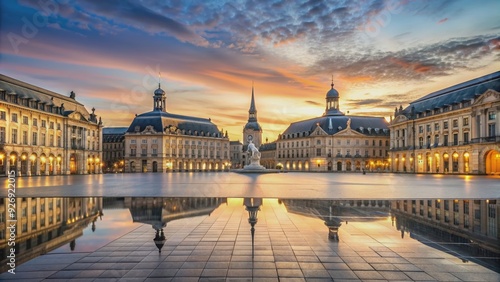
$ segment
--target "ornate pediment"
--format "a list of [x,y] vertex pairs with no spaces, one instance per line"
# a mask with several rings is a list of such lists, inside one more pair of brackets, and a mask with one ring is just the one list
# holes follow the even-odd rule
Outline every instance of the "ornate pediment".
[[400,114],[402,115],[399,115],[393,120],[393,124],[398,123],[404,122],[409,120],[408,119],[404,114]]
[[338,136],[353,136],[358,137],[363,136],[365,135],[361,133],[354,130],[349,127],[333,135]]
[[147,125],[149,126],[146,126],[144,130],[143,129],[142,134],[152,134],[157,133],[152,125]]
[[83,114],[77,111],[75,111],[71,113],[67,116],[71,119],[81,121],[88,121]]
[[500,93],[494,90],[490,89],[476,99],[475,100],[473,104],[473,106],[477,106],[480,105],[484,103],[495,102],[499,102],[500,100]]

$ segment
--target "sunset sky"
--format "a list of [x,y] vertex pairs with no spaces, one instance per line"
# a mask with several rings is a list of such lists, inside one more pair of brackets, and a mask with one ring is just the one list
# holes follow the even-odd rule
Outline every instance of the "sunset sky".
[[222,129],[229,132],[231,140],[242,140],[242,130],[247,120],[253,80],[259,121],[264,131],[264,139],[274,140],[291,122],[319,116],[324,112],[326,92],[330,89],[332,76],[341,97],[340,109],[352,115],[369,115],[389,117],[396,108],[433,91],[500,70],[500,0],[470,1],[279,1],[166,1],[144,0],[140,1],[112,0],[107,1],[39,0],[0,1],[0,73],[66,95],[75,90],[77,99],[89,109],[94,107],[106,126],[128,126],[134,115],[152,110],[152,95],[158,84],[158,72],[161,72],[161,85],[167,94],[167,112],[209,118]]

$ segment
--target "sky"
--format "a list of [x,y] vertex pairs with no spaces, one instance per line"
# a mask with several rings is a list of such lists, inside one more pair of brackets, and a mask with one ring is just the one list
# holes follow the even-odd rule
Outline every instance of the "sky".
[[81,0],[0,0],[0,73],[64,95],[74,91],[77,99],[89,110],[94,107],[106,126],[129,126],[135,115],[152,110],[154,91],[160,82],[167,95],[167,112],[209,118],[222,130],[228,131],[231,140],[243,140],[242,131],[247,120],[253,84],[259,122],[263,129],[263,140],[273,141],[291,122],[321,116],[325,109],[325,96],[332,82],[340,94],[340,110],[351,115],[383,116],[388,119],[399,105],[405,106],[413,100],[435,91],[500,70],[500,0],[463,1],[405,0],[317,1],[260,0],[202,1],[111,0],[105,1]]

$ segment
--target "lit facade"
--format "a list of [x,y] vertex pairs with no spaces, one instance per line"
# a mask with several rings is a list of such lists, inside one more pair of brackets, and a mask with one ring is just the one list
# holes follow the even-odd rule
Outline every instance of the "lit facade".
[[90,114],[81,103],[77,102],[75,92],[68,97],[0,74],[0,175],[7,175],[9,171],[15,170],[19,176],[73,174],[101,173],[102,147],[102,121],[95,116],[94,108]]
[[230,141],[230,156],[231,168],[242,168],[244,165],[245,154],[243,154],[243,144],[239,141]]
[[124,135],[128,128],[124,127],[107,127],[103,129],[103,172],[124,172],[124,155],[125,151],[124,146]]
[[292,123],[279,137],[276,143],[276,149],[277,167],[281,167],[286,170],[315,171],[386,171],[389,167],[387,155],[389,147],[389,133],[388,124],[383,117],[347,116],[339,110],[339,93],[333,87],[333,82],[326,96],[326,109],[323,116]]
[[125,141],[125,147],[124,166],[125,172],[158,172],[181,171],[222,171],[230,168],[230,146],[227,134],[218,129],[216,125],[209,119],[173,114],[166,111],[166,93],[159,87],[153,95],[153,110],[136,116],[124,135]]
[[395,111],[395,116],[391,123],[391,151],[390,158],[392,172],[438,173],[473,174],[500,174],[500,71],[492,74],[459,84],[427,95],[413,102],[405,109],[401,107]]

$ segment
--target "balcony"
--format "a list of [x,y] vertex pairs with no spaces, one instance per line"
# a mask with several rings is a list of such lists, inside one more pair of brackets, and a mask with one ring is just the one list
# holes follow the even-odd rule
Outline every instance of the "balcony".
[[487,137],[473,138],[470,143],[476,143],[474,144],[481,143],[487,143],[496,142],[500,142],[500,136],[491,136]]

